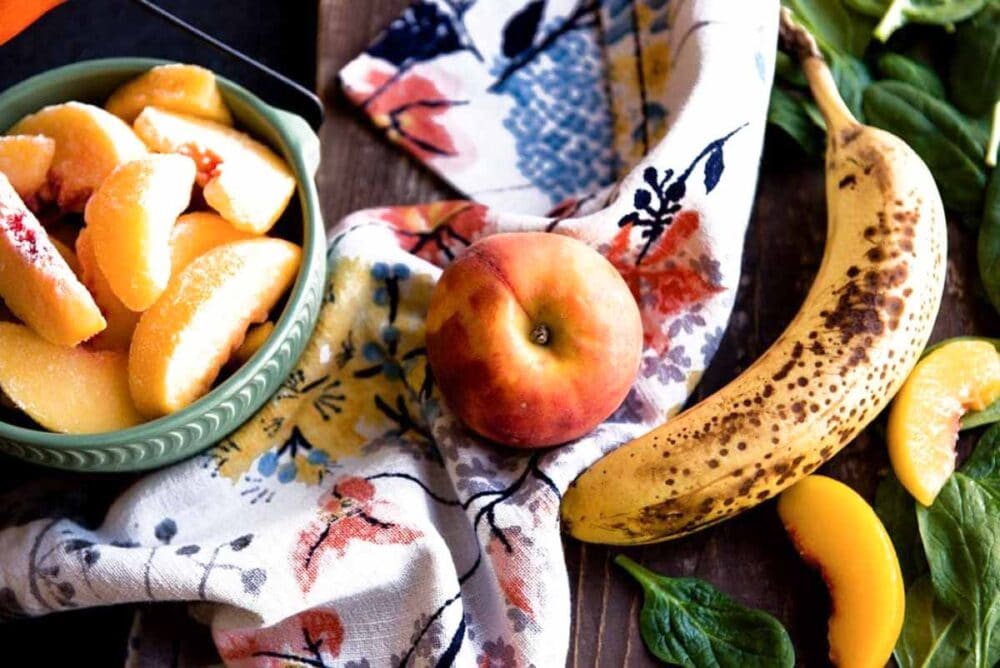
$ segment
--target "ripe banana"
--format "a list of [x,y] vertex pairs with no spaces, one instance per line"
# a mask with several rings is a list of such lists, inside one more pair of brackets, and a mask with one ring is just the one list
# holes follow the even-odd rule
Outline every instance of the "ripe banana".
[[931,175],[921,159],[900,139],[881,130],[861,125],[841,100],[829,70],[810,35],[782,13],[782,36],[794,44],[827,126],[826,185],[828,232],[823,261],[800,312],[772,347],[746,371],[720,391],[646,435],[621,446],[584,472],[568,489],[561,506],[565,530],[582,541],[610,544],[642,544],[677,538],[733,516],[773,496],[820,466],[857,435],[888,403],[915,364],[930,335],[943,291],[947,241],[943,205]]

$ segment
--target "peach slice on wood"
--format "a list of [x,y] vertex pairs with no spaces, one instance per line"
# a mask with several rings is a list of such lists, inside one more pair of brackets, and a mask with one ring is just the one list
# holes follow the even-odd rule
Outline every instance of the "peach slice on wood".
[[195,176],[195,164],[187,157],[175,155],[149,155],[120,166],[114,170],[96,191],[86,207],[85,218],[91,234],[98,265],[115,294],[132,311],[143,311],[153,304],[166,287],[171,274],[171,254],[169,242],[174,223],[189,203]]
[[243,133],[218,123],[148,106],[134,121],[135,131],[151,150],[162,153],[181,153],[191,156],[199,166],[198,182],[202,185],[205,202],[238,229],[255,234],[262,234],[268,231],[283,213],[295,189],[294,177],[285,162],[265,146]]
[[38,193],[55,201],[62,210],[82,211],[89,196],[118,165],[146,154],[148,150],[127,124],[117,117],[98,107],[77,102],[69,102],[47,107],[22,119],[9,130],[10,135],[43,135],[55,141],[55,149],[46,186]]
[[79,234],[76,241],[77,256],[81,269],[80,278],[93,296],[107,322],[107,328],[87,342],[88,347],[98,350],[111,350],[128,351],[131,341],[132,335],[139,318],[139,314],[127,308],[115,294],[98,265],[92,242],[90,228],[84,228]]
[[179,273],[192,261],[211,249],[224,244],[255,238],[257,235],[238,230],[230,223],[216,214],[208,212],[193,212],[179,217],[173,228],[170,241],[172,273]]
[[977,340],[956,340],[934,350],[918,363],[895,398],[890,412],[887,435],[891,463],[898,479],[916,500],[929,507],[955,469],[955,447],[962,415],[969,410],[981,410],[1000,397],[1000,355],[990,342]]
[[262,322],[295,278],[301,255],[299,247],[282,239],[260,238],[220,246],[199,257],[171,279],[168,288],[152,307],[142,315],[134,333],[129,360],[129,378],[132,395],[140,412],[150,418],[178,411],[206,393],[233,352],[240,346],[251,323]]
[[198,66],[185,64],[168,64],[155,67],[122,85],[111,94],[104,108],[130,124],[148,105],[167,110],[207,119],[227,125],[232,125],[232,117],[221,96],[214,72]]
[[133,406],[128,389],[127,356],[121,352],[88,350],[84,348],[69,348],[46,342],[25,326],[11,323],[0,323],[0,386],[11,402],[46,429],[63,433],[96,433],[117,430],[138,424],[143,420]]
[[21,197],[27,201],[46,183],[48,174],[55,152],[55,142],[51,138],[40,135],[14,135],[12,136],[0,136],[0,173],[4,174]]
[[46,340],[58,345],[73,346],[93,336],[105,328],[106,323],[92,297],[59,252],[40,223],[26,207],[4,175],[0,174],[0,296],[12,313]]
[[834,664],[845,668],[883,666],[889,660],[903,624],[905,601],[904,585],[895,549],[882,523],[867,502],[847,485],[825,476],[813,475],[805,478],[782,493],[778,503],[779,515],[795,547],[805,560],[819,568],[828,587],[832,602],[832,611],[828,627],[830,658]]

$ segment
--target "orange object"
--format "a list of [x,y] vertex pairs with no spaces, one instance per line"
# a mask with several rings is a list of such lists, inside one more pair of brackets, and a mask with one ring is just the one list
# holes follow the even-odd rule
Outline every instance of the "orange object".
[[81,280],[90,292],[101,311],[107,323],[107,327],[86,343],[89,348],[95,350],[112,350],[127,351],[140,314],[127,308],[116,295],[99,267],[93,246],[90,229],[85,227],[79,234],[76,240],[76,256],[81,269]]
[[471,246],[445,269],[431,296],[426,323],[427,352],[432,371],[449,406],[470,429],[494,441],[518,447],[540,447],[564,443],[588,433],[615,411],[626,397],[639,369],[643,338],[641,315],[631,292],[613,264],[582,242],[556,233],[526,232],[491,235]]
[[65,0],[0,0],[0,46],[19,34],[43,15],[51,9],[61,4]]
[[14,314],[44,339],[56,345],[73,346],[93,336],[105,328],[106,323],[93,299],[52,243],[46,231],[23,203],[6,177],[0,174],[0,297]]
[[141,316],[134,333],[129,355],[129,380],[132,396],[140,413],[150,418],[168,414],[184,407],[209,391],[220,371],[243,341],[250,325],[267,319],[268,314],[295,279],[301,257],[301,248],[282,239],[258,238],[219,246],[193,261],[179,274],[172,277],[166,290],[150,309]]

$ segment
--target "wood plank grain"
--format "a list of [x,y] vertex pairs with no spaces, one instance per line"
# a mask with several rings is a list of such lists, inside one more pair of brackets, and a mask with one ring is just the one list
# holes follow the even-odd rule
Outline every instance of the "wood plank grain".
[[[829,604],[821,579],[794,552],[777,517],[772,501],[723,524],[672,543],[625,549],[586,545],[567,539],[564,544],[573,600],[568,667],[658,665],[642,644],[636,618],[642,599],[638,589],[611,560],[620,552],[666,575],[703,577],[743,604],[766,609],[784,622],[796,646],[799,666],[827,666],[826,626]],[[780,135],[769,133],[744,258],[737,304],[720,349],[692,400],[703,397],[725,384],[757,358],[775,340],[799,308],[821,260],[826,229],[822,165],[803,156]],[[328,226],[346,213],[365,206],[423,201],[456,195],[443,183],[382,138],[341,98],[335,73],[407,5],[407,0],[368,0],[363,11],[351,0],[321,0],[318,86],[330,108],[322,132],[324,161],[320,176],[321,196]],[[946,298],[934,332],[936,339],[961,333],[998,331],[998,317],[977,293],[974,239],[953,225],[950,234],[950,257]],[[820,471],[846,481],[870,499],[888,463],[878,421]]]

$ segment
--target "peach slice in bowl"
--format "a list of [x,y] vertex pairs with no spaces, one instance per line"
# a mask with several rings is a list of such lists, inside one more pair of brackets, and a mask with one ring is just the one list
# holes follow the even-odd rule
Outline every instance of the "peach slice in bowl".
[[[253,415],[280,385],[309,340],[321,305],[326,275],[326,238],[314,178],[319,162],[319,142],[314,132],[302,118],[271,106],[233,82],[217,76],[218,90],[237,127],[282,160],[295,182],[291,203],[269,234],[301,247],[301,256],[285,297],[257,317],[273,321],[275,328],[248,360],[217,382],[207,393],[168,415],[137,424],[110,431],[88,434],[54,433],[0,406],[0,451],[44,465],[68,469],[95,471],[122,471],[154,468],[189,457],[225,437]],[[0,134],[8,134],[22,119],[49,107],[75,101],[99,109],[120,86],[167,62],[153,59],[116,58],[81,62],[40,74],[0,93]],[[72,357],[81,367],[106,372],[124,351],[106,351],[86,342]],[[93,126],[130,127],[123,121],[111,122],[101,113],[71,107],[70,114]],[[20,134],[49,136],[59,131],[38,121]],[[108,155],[120,164],[143,157],[144,152],[125,146],[121,156]],[[38,395],[24,392],[18,397],[25,405]],[[67,202],[67,209],[82,210],[81,201]],[[82,191],[92,185],[82,181],[75,190]],[[108,387],[122,387],[116,375]],[[94,258],[86,257],[91,274],[94,270]],[[58,161],[60,137],[54,137]],[[43,408],[32,405],[39,418]]]

